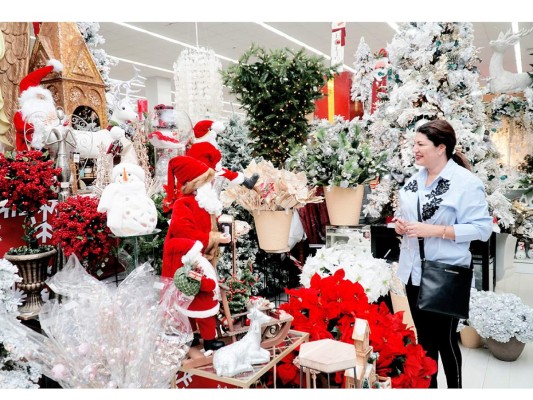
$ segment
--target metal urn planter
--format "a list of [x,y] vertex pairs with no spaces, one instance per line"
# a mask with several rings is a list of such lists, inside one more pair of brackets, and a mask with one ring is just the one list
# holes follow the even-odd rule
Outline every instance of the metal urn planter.
[[20,314],[19,318],[24,320],[33,318],[37,316],[43,304],[43,301],[40,292],[44,288],[47,277],[47,270],[51,260],[57,253],[56,248],[46,252],[36,254],[24,255],[10,255],[6,254],[4,258],[9,261],[18,268],[19,275],[23,280],[16,286],[28,295],[23,305],[19,307]]

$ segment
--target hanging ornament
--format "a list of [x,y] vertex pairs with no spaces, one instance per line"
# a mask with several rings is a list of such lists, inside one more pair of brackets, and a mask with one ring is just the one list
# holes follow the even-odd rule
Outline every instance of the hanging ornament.
[[189,49],[183,50],[174,65],[174,78],[176,90],[176,108],[186,112],[194,123],[203,119],[210,119],[215,120],[220,119],[223,107],[223,87],[221,75],[219,71],[223,68],[213,50],[202,48],[195,49]]

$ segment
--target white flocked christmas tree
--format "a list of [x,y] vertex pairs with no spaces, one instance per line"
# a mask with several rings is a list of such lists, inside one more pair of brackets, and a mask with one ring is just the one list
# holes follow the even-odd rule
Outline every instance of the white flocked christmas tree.
[[399,23],[399,31],[387,47],[391,69],[388,75],[388,94],[373,114],[364,116],[367,133],[372,139],[376,151],[386,150],[390,153],[387,165],[390,175],[383,176],[378,186],[369,196],[369,202],[364,209],[364,214],[375,218],[385,216],[387,204],[395,204],[395,193],[416,170],[412,149],[415,130],[418,125],[428,120],[445,119],[453,126],[463,152],[473,167],[473,171],[485,184],[490,210],[501,225],[506,227],[513,222],[509,201],[504,196],[507,182],[503,179],[504,173],[497,161],[498,154],[489,138],[487,121],[482,100],[483,90],[480,86],[478,68],[478,50],[474,45],[474,31],[471,23],[431,23]]
[[[25,352],[26,346],[24,337],[18,337],[12,334],[4,327],[0,327],[0,388],[7,389],[38,388],[37,383],[41,376],[41,369],[36,363],[25,360]],[[21,303],[20,292],[13,289],[16,283],[23,280],[17,273],[17,267],[13,265],[8,261],[4,259],[0,259],[0,313],[4,318],[19,322],[17,319],[18,313],[18,307]]]
[[360,101],[363,103],[365,112],[370,112],[372,90],[374,58],[368,45],[362,36],[355,54],[355,61],[353,65],[355,72],[352,77],[351,97],[352,101]]

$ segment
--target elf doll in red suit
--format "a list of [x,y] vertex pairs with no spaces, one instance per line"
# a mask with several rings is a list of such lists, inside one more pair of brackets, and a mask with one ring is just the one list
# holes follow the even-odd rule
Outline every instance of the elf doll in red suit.
[[[216,317],[219,307],[219,295],[215,269],[217,259],[219,243],[229,243],[231,239],[230,235],[219,232],[216,219],[221,214],[222,205],[212,185],[215,172],[202,162],[187,156],[178,156],[170,160],[168,167],[168,183],[166,187],[167,195],[165,202],[166,207],[172,207],[172,215],[163,250],[162,276],[173,278],[177,269],[183,267],[183,256],[196,245],[198,251],[202,253],[201,258],[205,258],[211,269],[208,269],[205,262],[199,261],[203,273],[200,277],[193,273],[190,277],[201,280],[200,291],[194,298],[185,313],[190,319],[194,331],[198,328],[205,350],[215,350],[224,346],[224,342],[216,340]],[[196,336],[193,346],[200,341]]]
[[16,151],[28,150],[30,146],[37,149],[41,149],[44,145],[44,139],[46,134],[50,131],[52,127],[59,125],[59,120],[57,116],[56,108],[51,91],[40,85],[42,79],[52,72],[59,72],[63,70],[63,65],[57,60],[51,59],[46,66],[36,70],[30,73],[21,80],[19,89],[20,93],[18,101],[20,109],[14,115],[14,124],[16,132]]
[[224,129],[222,122],[216,122],[209,120],[200,120],[193,128],[195,138],[193,143],[186,153],[186,155],[197,159],[203,162],[211,168],[215,170],[217,176],[222,176],[230,181],[230,184],[240,184],[251,190],[259,179],[259,175],[255,173],[249,178],[245,177],[242,172],[236,172],[226,168],[222,167],[221,162],[222,156],[216,141],[217,134],[220,134]]

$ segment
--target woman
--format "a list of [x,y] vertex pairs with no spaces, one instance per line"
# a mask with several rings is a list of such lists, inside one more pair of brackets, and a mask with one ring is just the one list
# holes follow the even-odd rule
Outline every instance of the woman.
[[[399,214],[396,218],[395,232],[403,236],[399,263],[398,276],[405,284],[409,304],[417,332],[418,340],[430,357],[437,361],[440,353],[446,377],[448,388],[462,388],[461,366],[462,360],[456,334],[458,319],[440,314],[424,311],[417,308],[417,301],[421,276],[421,264],[418,238],[424,238],[425,245],[424,250],[427,259],[455,265],[471,265],[470,242],[474,240],[488,241],[492,231],[492,219],[489,214],[483,182],[472,173],[467,160],[456,148],[456,135],[452,126],[444,120],[436,120],[420,125],[416,132],[414,148],[415,163],[423,168],[409,180],[400,191],[400,203]],[[437,388],[437,374],[432,376],[430,387]],[[420,211],[423,222],[418,222],[417,203],[420,199]]]

